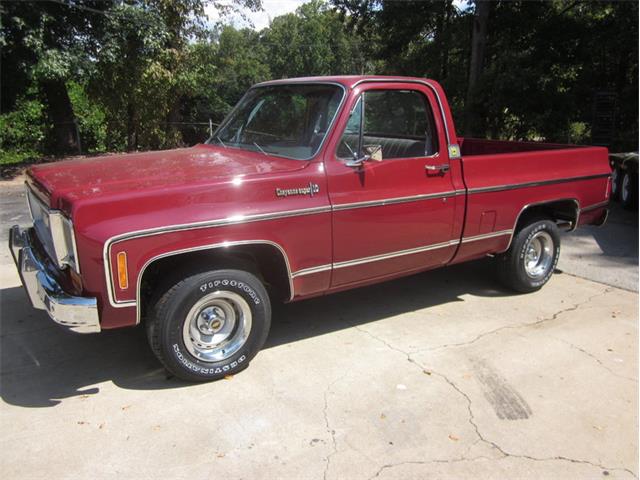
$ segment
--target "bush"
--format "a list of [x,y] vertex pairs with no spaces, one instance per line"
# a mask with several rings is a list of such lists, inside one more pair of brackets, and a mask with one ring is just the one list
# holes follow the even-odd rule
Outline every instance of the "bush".
[[106,122],[106,116],[104,110],[96,103],[90,100],[83,85],[75,82],[68,82],[67,86],[69,95],[75,115],[77,119],[81,142],[82,153],[100,153],[107,151],[106,142],[107,135]]
[[0,115],[0,164],[5,165],[35,160],[42,155],[43,145],[48,129],[44,106],[40,100],[28,95],[17,100],[14,111]]

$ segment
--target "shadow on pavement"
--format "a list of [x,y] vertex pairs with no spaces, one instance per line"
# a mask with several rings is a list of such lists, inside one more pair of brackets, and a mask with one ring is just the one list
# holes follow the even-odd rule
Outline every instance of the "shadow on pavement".
[[583,227],[570,234],[574,238],[593,238],[605,257],[609,257],[623,263],[638,265],[638,218],[637,213],[623,209],[618,203],[612,203],[609,218],[606,224],[602,228],[590,226]]
[[612,203],[609,218],[606,224],[601,228],[590,226],[583,227],[574,232],[562,234],[562,251],[559,264],[559,268],[566,273],[616,287],[638,292],[638,217],[636,212],[626,210],[616,203]]
[[[24,407],[51,407],[68,397],[99,394],[100,388],[95,385],[108,380],[121,388],[144,390],[178,388],[190,385],[173,378],[168,378],[147,345],[144,328],[135,328],[104,332],[98,335],[78,335],[67,332],[52,323],[44,313],[32,309],[22,287],[0,289],[0,395],[6,403]],[[463,300],[459,296],[467,294],[492,297],[512,295],[495,283],[491,262],[483,260],[471,263],[420,274],[394,281],[291,304],[275,306],[271,333],[264,348],[270,348],[412,311]]]

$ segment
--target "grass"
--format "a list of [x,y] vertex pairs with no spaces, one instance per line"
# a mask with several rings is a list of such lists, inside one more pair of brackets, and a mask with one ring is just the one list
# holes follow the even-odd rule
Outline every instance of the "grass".
[[33,151],[22,152],[16,151],[8,151],[0,150],[0,166],[11,166],[23,163],[34,160],[40,156],[37,152]]

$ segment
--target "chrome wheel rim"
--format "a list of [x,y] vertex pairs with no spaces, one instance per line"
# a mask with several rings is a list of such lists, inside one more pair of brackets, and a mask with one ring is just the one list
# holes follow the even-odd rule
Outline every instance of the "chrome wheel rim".
[[548,272],[553,261],[554,251],[554,245],[552,237],[546,231],[539,231],[531,238],[526,247],[524,258],[524,267],[527,275],[533,278],[537,278],[544,277]]
[[627,201],[630,191],[630,177],[627,173],[623,176],[622,183],[621,193],[622,199],[623,201]]
[[234,355],[245,343],[252,328],[252,316],[250,307],[243,297],[233,292],[227,291],[217,291],[208,294],[200,299],[189,311],[183,325],[183,341],[189,353],[198,359],[205,362],[216,362],[224,360]]
[[619,172],[617,168],[615,168],[612,173],[611,180],[611,191],[614,196],[618,193],[618,182]]

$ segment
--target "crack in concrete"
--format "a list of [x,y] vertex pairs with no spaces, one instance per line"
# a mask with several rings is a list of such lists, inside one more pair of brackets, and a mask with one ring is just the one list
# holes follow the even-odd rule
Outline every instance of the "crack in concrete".
[[[394,468],[406,465],[425,465],[437,463],[442,463],[447,464],[465,462],[473,462],[479,460],[494,460],[490,457],[484,456],[480,456],[469,458],[464,457],[449,459],[413,460],[405,461],[389,464],[382,465],[375,474],[367,480],[372,480],[379,477],[383,471]],[[586,464],[606,472],[617,471],[623,471],[630,474],[635,478],[638,478],[635,473],[628,469],[617,468],[613,469],[604,467],[600,465],[588,461],[578,460],[560,456],[556,457],[543,458],[539,458],[522,455],[507,454],[502,457],[495,460],[501,461],[508,457],[540,462],[557,461],[566,461],[579,464]]]
[[638,383],[638,379],[636,378],[624,376],[619,374],[614,371],[603,362],[596,356],[583,348],[576,345],[564,339],[556,338],[556,340],[566,344],[572,348],[579,351],[589,357],[596,361],[602,368],[606,370],[611,374],[619,378]]
[[469,458],[464,457],[460,457],[451,459],[435,459],[419,461],[420,460],[414,460],[404,461],[396,463],[382,465],[378,471],[373,476],[369,477],[369,480],[379,477],[384,470],[406,465],[424,465],[436,463],[456,463],[468,461],[474,461],[482,459],[490,460],[490,458],[485,456],[481,456]]
[[606,286],[611,287],[622,290],[628,292],[637,294],[639,290],[634,290],[633,288],[629,288],[621,285],[612,284],[605,281],[587,277],[572,273],[562,270],[561,274],[580,279],[585,280],[596,283]]
[[[467,403],[468,421],[479,440],[491,448],[497,450],[503,459],[508,457],[536,461],[564,461],[579,464],[587,464],[604,471],[622,471],[630,474],[635,478],[639,478],[631,469],[619,467],[612,468],[587,460],[570,458],[565,456],[545,457],[536,457],[508,452],[495,442],[486,438],[481,432],[474,415],[472,407],[472,401],[468,394],[444,374],[428,369],[413,358],[411,353],[394,346],[382,338],[355,324],[353,328],[368,335],[388,348],[405,356],[408,362],[420,368],[422,372],[427,372],[440,378],[463,397]],[[556,312],[550,317],[528,324],[523,324],[518,327],[535,325],[554,320],[563,313],[574,311],[598,297],[607,294],[612,289],[606,289],[605,291],[592,296],[587,300]],[[459,457],[458,459],[442,460],[429,460],[383,465],[371,479],[379,477],[383,470],[399,465],[410,463],[428,463],[473,460],[481,457],[470,459]],[[516,328],[516,326],[502,328]],[[478,340],[474,340],[466,344],[472,343]]]
[[606,288],[604,291],[594,295],[583,301],[566,308],[559,310],[550,317],[540,319],[534,322],[528,322],[512,325],[502,326],[490,331],[481,333],[469,341],[442,345],[416,350],[411,353],[417,353],[427,351],[434,351],[449,348],[454,348],[471,345],[485,337],[492,335],[505,330],[524,328],[536,326],[556,320],[560,315],[577,310],[584,305],[589,303],[596,298],[605,295],[613,290],[612,288]]
[[336,436],[335,437],[336,431],[331,427],[328,414],[328,395],[331,389],[331,387],[341,380],[345,377],[345,374],[329,384],[326,389],[324,393],[324,405],[323,414],[325,422],[325,427],[327,432],[331,437],[333,449],[325,458],[325,468],[323,474],[323,479],[326,480],[328,475],[329,470],[332,457],[338,452]]

